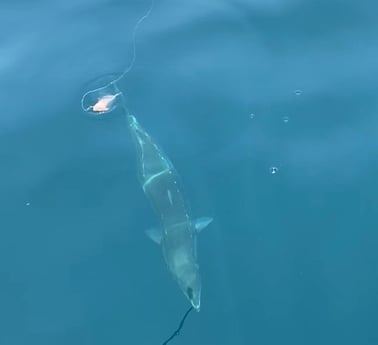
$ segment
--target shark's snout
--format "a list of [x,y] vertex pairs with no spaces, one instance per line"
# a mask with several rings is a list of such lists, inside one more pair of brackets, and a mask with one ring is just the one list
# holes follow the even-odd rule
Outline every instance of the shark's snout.
[[198,312],[200,311],[200,299],[196,300],[192,299],[191,302],[192,305],[194,309]]
[[186,295],[194,309],[198,312],[200,311],[200,304],[201,290],[200,285],[198,286],[199,285],[191,287],[189,286],[186,291]]

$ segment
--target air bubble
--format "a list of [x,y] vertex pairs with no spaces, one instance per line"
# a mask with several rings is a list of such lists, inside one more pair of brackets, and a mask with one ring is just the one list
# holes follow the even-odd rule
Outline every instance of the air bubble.
[[301,94],[303,93],[302,90],[298,89],[294,91],[294,94],[297,96],[303,95]]
[[250,113],[249,117],[251,118],[249,119],[254,119],[255,118],[255,114],[254,113]]
[[271,166],[273,167],[269,167],[271,168],[269,169],[271,174],[273,175],[278,173],[278,168],[274,166]]
[[287,116],[283,116],[282,119],[284,123],[288,123],[289,121],[289,117]]

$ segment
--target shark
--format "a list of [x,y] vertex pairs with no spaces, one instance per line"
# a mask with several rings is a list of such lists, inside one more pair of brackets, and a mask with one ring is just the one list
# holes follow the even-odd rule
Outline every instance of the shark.
[[137,167],[137,173],[138,179],[146,196],[149,200],[160,222],[160,227],[147,229],[146,233],[153,241],[161,246],[165,263],[171,275],[194,309],[199,313],[201,301],[201,280],[197,258],[197,234],[212,222],[212,217],[203,217],[192,220],[189,214],[187,203],[182,192],[180,177],[169,158],[138,122],[135,116],[128,114],[127,119],[130,132],[136,147]]

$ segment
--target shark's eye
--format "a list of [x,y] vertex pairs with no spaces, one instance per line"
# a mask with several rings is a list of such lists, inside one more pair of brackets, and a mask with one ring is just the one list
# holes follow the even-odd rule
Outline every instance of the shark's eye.
[[193,292],[192,288],[188,287],[187,290],[187,294],[190,300],[194,299],[193,298]]

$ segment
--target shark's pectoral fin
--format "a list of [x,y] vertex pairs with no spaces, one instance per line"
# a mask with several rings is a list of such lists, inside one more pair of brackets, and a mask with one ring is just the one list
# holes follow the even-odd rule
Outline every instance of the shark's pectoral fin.
[[213,218],[209,217],[202,217],[195,219],[193,222],[194,227],[197,233],[199,233],[210,224],[213,220]]
[[154,242],[160,245],[162,240],[162,232],[160,228],[154,227],[155,228],[150,228],[145,231],[146,235]]
[[[213,220],[213,218],[209,217],[202,217],[195,219],[192,223],[195,230],[197,234],[199,233],[210,224]],[[154,242],[160,245],[162,240],[162,232],[161,228],[157,227],[152,227],[154,228],[150,228],[145,231],[146,235]]]

